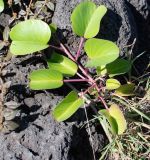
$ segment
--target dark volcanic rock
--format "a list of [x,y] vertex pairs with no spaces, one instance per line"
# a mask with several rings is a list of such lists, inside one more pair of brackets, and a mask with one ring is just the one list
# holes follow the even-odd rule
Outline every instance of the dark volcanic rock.
[[7,25],[8,27],[9,21],[11,17],[7,14],[2,13],[0,16],[0,26],[6,27]]
[[11,81],[11,86],[9,89],[8,93],[5,98],[5,101],[13,100],[19,102],[21,105],[20,109],[21,111],[20,115],[16,117],[16,122],[20,123],[20,127],[14,132],[7,134],[0,133],[0,159],[8,160],[12,159],[15,160],[19,159],[24,160],[49,160],[47,159],[59,160],[57,159],[67,160],[68,154],[70,147],[72,132],[72,127],[75,123],[69,123],[67,124],[63,123],[59,123],[54,120],[51,114],[52,108],[61,100],[62,96],[55,95],[50,93],[41,91],[42,92],[31,91],[28,87],[28,80],[27,78],[30,72],[39,68],[44,68],[43,62],[41,56],[34,56],[26,56],[18,58],[13,58],[10,63],[4,69],[8,71],[4,79],[6,81]]
[[66,125],[63,123],[59,123],[55,122],[53,118],[52,118],[49,114],[45,116],[39,115],[39,116],[34,122],[29,125],[27,129],[21,132],[17,133],[13,132],[8,135],[4,135],[0,132],[0,149],[2,154],[0,154],[0,159],[8,160],[12,159],[13,160],[19,160],[17,159],[26,160],[46,160],[50,159],[55,160],[67,160],[68,158],[69,144],[71,140],[72,130],[72,124]]
[[[45,68],[45,62],[41,55],[30,55],[16,58],[12,58],[10,63],[4,68],[8,72],[4,78],[5,81],[11,81],[11,86],[5,98],[5,102],[12,100],[20,103],[21,105],[19,108],[20,112],[15,119],[15,122],[19,123],[19,127],[17,130],[7,134],[0,133],[0,160],[4,159],[5,160],[19,160],[17,159],[26,160],[66,160],[81,159],[82,156],[87,160],[91,160],[92,154],[92,150],[87,129],[86,127],[80,128],[82,125],[81,121],[85,122],[85,114],[83,109],[79,110],[68,122],[64,122],[60,123],[56,122],[52,116],[52,110],[56,105],[66,94],[66,88],[59,91],[33,91],[29,89],[28,84],[28,77],[31,71],[41,68]],[[100,132],[98,133],[94,123],[91,127],[93,127],[92,134],[94,139],[93,140],[96,148],[95,152],[101,149],[105,142],[104,134]],[[97,136],[100,139],[97,142]]]
[[139,47],[140,51],[150,51],[150,5],[147,0],[127,0],[128,4],[127,2],[128,7],[132,10],[132,14],[133,14],[135,21],[136,19],[136,24],[137,26]]
[[132,12],[133,15],[136,22],[137,30],[138,34],[138,38],[137,41],[136,46],[138,46],[138,48],[137,52],[134,52],[134,56],[136,56],[144,51],[146,53],[144,54],[135,62],[137,63],[136,67],[141,75],[142,73],[143,75],[143,71],[147,68],[148,63],[149,65],[150,57],[150,1],[148,0],[127,0],[127,3],[126,3]]
[[140,15],[141,13],[141,16],[145,19],[147,19],[149,15],[150,10],[150,6],[148,4],[148,0],[127,0],[127,2],[131,4],[136,10]]

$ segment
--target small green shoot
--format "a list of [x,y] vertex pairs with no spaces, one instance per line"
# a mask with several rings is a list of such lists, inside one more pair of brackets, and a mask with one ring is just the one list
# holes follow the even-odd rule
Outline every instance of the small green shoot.
[[114,79],[107,79],[106,84],[106,89],[109,90],[113,90],[119,88],[121,84],[120,83],[118,80]]

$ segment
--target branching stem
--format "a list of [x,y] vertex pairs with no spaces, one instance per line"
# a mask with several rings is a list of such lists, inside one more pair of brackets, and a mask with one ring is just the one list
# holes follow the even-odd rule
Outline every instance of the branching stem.
[[83,92],[81,93],[84,95],[88,92],[89,92],[90,89],[95,87],[96,84],[93,84],[89,87]]
[[63,50],[68,57],[75,62],[77,61],[75,59],[65,46],[61,43],[60,44],[60,45]]
[[85,79],[85,77],[81,75],[81,74],[77,72],[76,74],[80,77],[80,78]]
[[[77,53],[78,56],[76,56],[76,59],[70,52],[71,51],[67,51],[69,50],[61,43],[60,44],[61,47],[64,52],[70,59],[76,63],[81,71],[88,79],[86,79],[81,75],[78,73],[76,74],[81,78],[83,79],[72,79],[62,80],[65,82],[87,82],[91,85],[90,88],[95,87],[98,92],[98,94],[100,90],[96,83],[96,82],[87,72],[79,63],[77,63],[77,59],[78,59],[77,57],[80,55],[80,50],[81,52],[82,45],[84,41],[83,38],[80,42],[79,49]],[[104,99],[99,94],[98,98],[103,104],[106,109],[108,110],[108,107]],[[50,47],[53,47],[55,49],[59,49],[59,50],[61,49],[53,46]],[[89,88],[84,92],[87,93],[89,89]]]
[[[94,79],[90,76],[80,64],[78,64],[79,69],[80,69],[85,76],[90,80],[89,83],[92,84],[90,83],[95,83]],[[66,53],[67,56],[76,63],[77,63],[75,58],[73,56],[61,42],[60,45],[65,53]]]

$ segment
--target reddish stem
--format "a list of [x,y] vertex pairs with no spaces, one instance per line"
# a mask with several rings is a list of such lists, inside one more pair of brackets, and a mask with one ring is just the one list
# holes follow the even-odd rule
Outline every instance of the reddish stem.
[[84,77],[79,73],[78,72],[76,73],[80,78],[85,79],[85,77]]
[[88,82],[90,80],[88,79],[67,79],[62,81],[66,82]]
[[85,38],[81,37],[79,47],[75,58],[76,60],[77,61],[80,55],[82,47],[83,47],[84,39]]
[[[96,84],[95,80],[89,75],[88,74],[86,70],[79,64],[78,65],[79,68],[82,72],[88,79],[84,79],[84,77],[78,73],[77,75],[83,79],[74,79],[62,80],[65,82],[85,82],[85,81],[92,85],[91,88],[94,84],[96,88],[99,93],[100,90]],[[49,46],[54,48],[57,49],[58,49],[62,51],[63,50],[69,58],[75,62],[76,64],[77,62],[77,56],[75,59],[74,57],[61,42],[60,44],[61,48],[58,48],[54,46]],[[104,99],[99,95],[98,97],[104,105],[107,110],[108,110],[108,107]],[[80,43],[79,50],[77,53],[79,54],[77,54],[79,57],[81,50],[82,45],[83,41],[82,43],[83,39]],[[86,93],[88,90],[87,88],[87,90]]]
[[96,84],[93,84],[89,87],[83,92],[81,93],[84,95],[88,92],[89,92],[90,89],[95,87]]
[[[100,100],[103,104],[106,109],[108,110],[108,107],[104,99],[102,99],[104,98],[100,96],[100,95],[98,95],[98,99],[100,99]],[[99,93],[99,91],[102,89],[98,87],[97,84],[95,86],[98,92]],[[101,87],[102,87],[102,86],[101,85]]]
[[100,96],[97,97],[101,100],[101,101],[106,109],[108,110],[108,107],[104,99]]
[[85,76],[89,79],[91,83],[89,84],[94,83],[95,83],[95,81],[88,73],[82,66],[83,65],[78,64],[79,69],[80,69]]
[[60,45],[63,50],[67,55],[69,58],[75,62],[77,61],[75,59],[72,55],[62,43],[60,43]]
[[55,46],[51,45],[48,46],[50,47],[57,50],[62,51],[64,50],[60,47]]
[[[78,65],[79,68],[82,72],[91,82],[88,83],[92,84],[90,83],[95,83],[95,82],[92,77],[91,78],[89,74],[88,76],[88,74],[83,67],[79,64]],[[72,55],[61,42],[60,45],[65,53],[67,54],[69,58],[73,60],[75,63],[76,61],[76,60]]]
[[[74,61],[76,61],[74,58],[65,47],[64,45],[60,43],[61,49],[60,47],[52,46],[54,45],[49,45],[50,47],[56,49],[57,50],[64,51],[68,56],[68,57]],[[84,77],[77,72],[77,74],[80,78],[85,79],[85,77]]]

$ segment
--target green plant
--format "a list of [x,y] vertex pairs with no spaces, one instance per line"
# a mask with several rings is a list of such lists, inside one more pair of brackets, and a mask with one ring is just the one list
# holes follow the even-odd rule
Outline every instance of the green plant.
[[[121,136],[117,136],[113,139],[112,134],[109,129],[110,126],[108,124],[105,116],[101,115],[95,119],[100,119],[101,125],[102,125],[109,140],[109,144],[104,148],[103,148],[101,152],[102,154],[100,160],[103,160],[105,156],[109,154],[110,159],[120,159],[129,160],[127,159],[135,160],[139,160],[149,159],[150,149],[150,145],[149,141],[150,137],[149,133],[150,127],[150,122],[149,113],[148,111],[144,113],[140,111],[143,106],[146,102],[147,105],[150,103],[148,98],[150,94],[149,94],[149,84],[148,80],[146,86],[145,90],[147,90],[147,92],[143,98],[138,101],[138,102],[134,100],[126,99],[117,95],[113,97],[113,101],[116,101],[119,105],[124,106],[125,109],[126,107],[126,116],[128,119],[128,127],[125,133]],[[147,106],[147,111],[149,107],[150,106]]]
[[[47,60],[47,63],[49,68],[35,71],[33,71],[29,77],[30,79],[30,88],[34,90],[49,89],[53,89],[61,87],[65,83],[71,83],[84,82],[88,84],[87,88],[82,89],[82,91],[78,93],[75,91],[70,92],[54,110],[53,113],[54,118],[58,121],[63,121],[67,119],[71,116],[77,111],[79,107],[90,102],[96,103],[101,102],[105,108],[98,113],[105,115],[111,127],[114,134],[121,134],[125,131],[126,127],[126,122],[122,113],[117,104],[111,104],[110,108],[106,101],[105,92],[107,91],[111,94],[113,94],[115,89],[115,94],[119,94],[125,96],[134,95],[134,84],[127,84],[123,85],[113,76],[124,74],[128,72],[131,68],[131,62],[127,60],[121,59],[117,59],[119,56],[119,49],[116,44],[110,41],[96,38],[92,38],[98,34],[100,27],[100,21],[107,11],[106,7],[102,5],[98,7],[92,2],[88,1],[79,4],[74,10],[71,16],[72,27],[75,34],[81,37],[79,47],[77,51],[76,56],[73,56],[67,48],[60,42],[59,43],[60,47],[49,45],[48,43],[51,37],[51,29],[52,31],[52,38],[56,40],[56,36],[55,32],[56,28],[54,25],[47,25],[44,21],[32,19],[21,22],[13,27],[10,32],[10,37],[12,41],[10,48],[11,53],[14,55],[24,55],[29,54],[40,51],[49,47],[51,47],[56,50],[60,50],[65,53],[68,57],[59,54],[55,51],[52,53],[51,58]],[[79,61],[80,54],[83,47],[85,41],[84,49],[88,57],[88,61],[87,61],[85,66],[82,66]],[[87,69],[93,67],[91,68],[96,68],[96,75],[91,74]],[[69,79],[75,75],[76,75],[80,78],[76,79]]]
[[1,13],[4,9],[4,4],[3,0],[0,0],[0,11]]
[[[137,90],[135,94],[139,93],[138,94],[131,98],[123,97],[123,94],[119,95],[120,94],[114,94],[112,97],[112,101],[123,107],[125,111],[124,113],[126,118],[128,122],[128,126],[124,134],[120,136],[113,137],[112,132],[108,123],[107,124],[106,116],[103,114],[93,119],[99,119],[109,140],[109,142],[107,146],[101,150],[101,155],[100,160],[104,160],[104,157],[109,156],[111,160],[112,159],[118,160],[119,159],[130,160],[128,159],[135,160],[140,160],[149,159],[150,151],[150,141],[149,143],[150,137],[150,133],[149,135],[150,127],[149,105],[150,99],[150,79],[149,77],[150,73],[148,72],[149,66],[149,64],[147,68],[144,72],[142,76],[138,77],[131,76],[131,74],[129,74],[129,80],[130,78],[133,83],[133,81],[137,83],[137,86],[140,86],[144,91],[145,92],[144,97],[142,95],[142,99],[140,93],[138,92],[138,88],[136,88]],[[129,88],[123,89],[123,93],[124,93],[128,94],[124,96],[126,96],[130,93],[134,85],[130,83],[131,87],[129,90]],[[132,63],[141,56],[144,52],[132,60]]]

